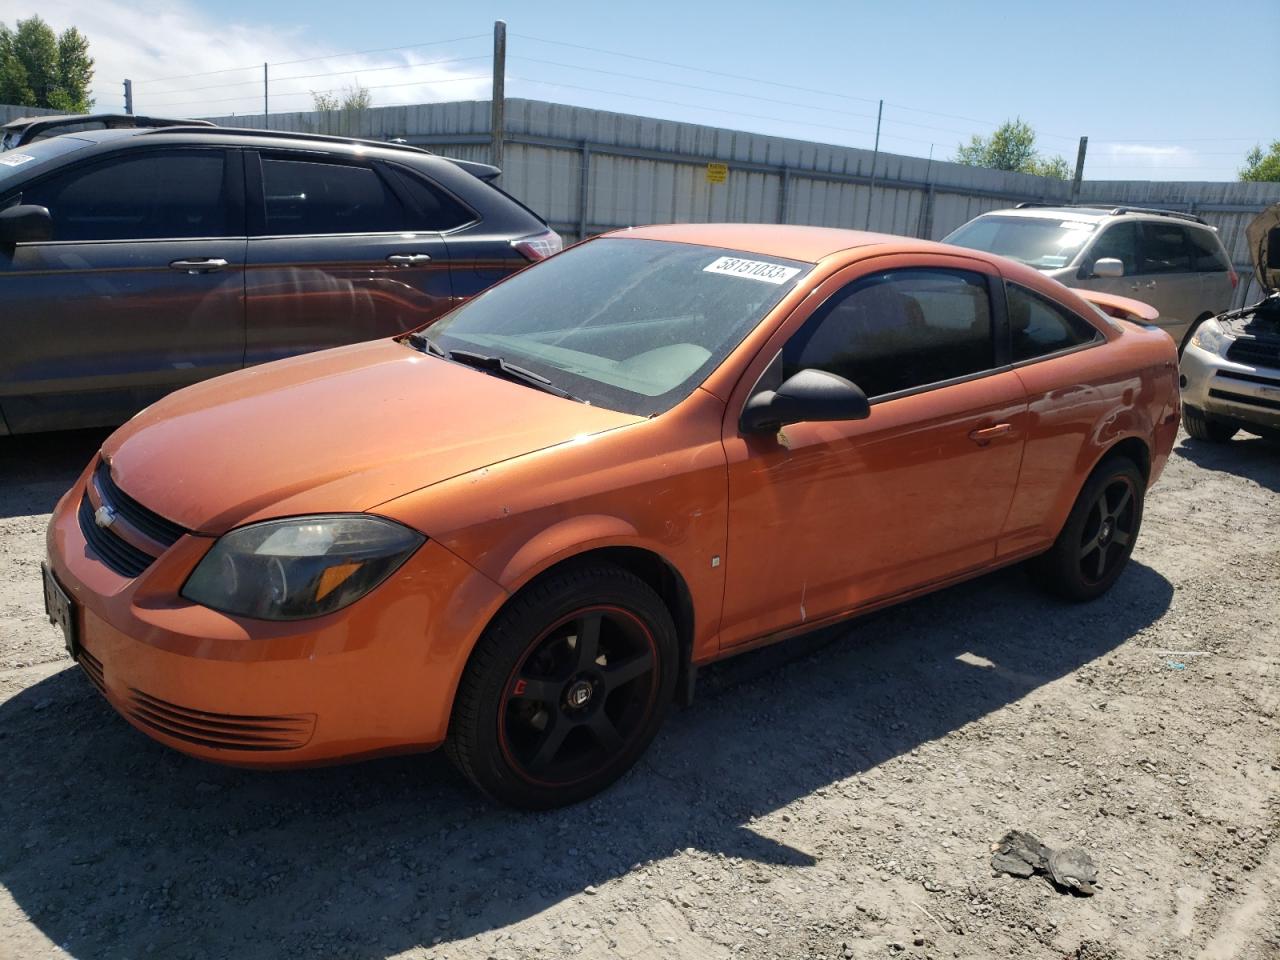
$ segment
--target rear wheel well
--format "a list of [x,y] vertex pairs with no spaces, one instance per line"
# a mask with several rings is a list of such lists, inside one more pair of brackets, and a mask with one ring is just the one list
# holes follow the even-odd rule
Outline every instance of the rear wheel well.
[[670,614],[675,625],[680,647],[680,661],[676,688],[678,701],[687,704],[692,695],[693,677],[692,655],[694,620],[692,597],[683,576],[661,556],[644,548],[630,547],[604,547],[578,554],[560,561],[542,572],[522,588],[521,591],[568,566],[574,566],[595,561],[609,563],[626,570],[643,581],[658,594]]
[[1118,442],[1109,449],[1103,459],[1109,457],[1120,456],[1133,462],[1138,468],[1143,477],[1145,484],[1150,482],[1151,457],[1149,448],[1144,441],[1136,437],[1130,437]]

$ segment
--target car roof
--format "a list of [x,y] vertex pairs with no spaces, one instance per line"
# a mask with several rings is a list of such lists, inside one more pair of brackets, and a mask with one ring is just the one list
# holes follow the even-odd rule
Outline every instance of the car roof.
[[659,240],[717,247],[808,262],[815,262],[853,248],[890,245],[895,251],[946,252],[990,262],[991,257],[982,252],[943,245],[935,242],[878,233],[838,228],[794,225],[722,223],[698,223],[643,226],[614,231],[605,236]]

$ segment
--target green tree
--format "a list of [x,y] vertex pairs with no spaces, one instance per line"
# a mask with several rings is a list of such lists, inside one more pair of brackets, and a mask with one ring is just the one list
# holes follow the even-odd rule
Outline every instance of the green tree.
[[968,144],[958,145],[955,161],[967,165],[1032,174],[1066,180],[1071,176],[1067,161],[1061,156],[1045,156],[1037,153],[1034,129],[1018,117],[1004,123],[988,137],[973,135]]
[[1245,181],[1253,181],[1280,182],[1280,140],[1272,141],[1269,148],[1264,152],[1261,145],[1256,145],[1246,154],[1245,165],[1239,172],[1240,180]]
[[355,83],[344,87],[340,93],[332,91],[312,91],[313,109],[317,111],[354,111],[366,109],[372,105],[372,95],[368,88],[361,86],[357,80]]
[[19,20],[13,30],[0,22],[0,102],[23,106],[43,107],[72,112],[87,112],[92,103],[89,92],[93,76],[94,61],[88,52],[88,39],[73,27],[58,35],[37,15],[25,20]]

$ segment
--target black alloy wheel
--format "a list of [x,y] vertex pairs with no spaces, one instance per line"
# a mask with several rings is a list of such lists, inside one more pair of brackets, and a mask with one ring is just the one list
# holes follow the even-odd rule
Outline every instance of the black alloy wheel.
[[1081,538],[1079,557],[1081,576],[1088,583],[1101,583],[1117,566],[1126,560],[1135,529],[1134,521],[1136,503],[1134,486],[1130,477],[1121,474],[1115,477],[1103,489],[1088,511]]
[[577,802],[605,788],[629,769],[652,741],[673,699],[680,648],[670,611],[655,591],[633,573],[608,563],[583,563],[550,572],[516,594],[495,618],[477,644],[457,689],[446,749],[460,771],[491,798],[520,807],[542,809]]
[[509,678],[499,708],[499,741],[511,767],[531,782],[549,786],[567,786],[600,771],[641,732],[657,692],[657,652],[650,630],[632,613],[617,607],[595,606],[573,612],[535,638]]
[[1124,570],[1137,539],[1142,519],[1146,479],[1137,465],[1125,456],[1113,454],[1101,461],[1086,481],[1055,542],[1049,550],[1028,563],[1027,570],[1044,589],[1066,599],[1080,601],[1095,599],[1109,590]]

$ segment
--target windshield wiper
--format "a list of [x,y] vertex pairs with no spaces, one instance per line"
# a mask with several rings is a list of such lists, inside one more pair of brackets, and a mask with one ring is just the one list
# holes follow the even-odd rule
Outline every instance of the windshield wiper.
[[573,395],[552,383],[549,379],[523,367],[510,363],[500,356],[492,356],[461,350],[454,350],[447,353],[447,358],[456,362],[502,376],[508,379],[559,397],[585,403],[582,399]]
[[443,358],[448,358],[448,354],[440,347],[423,331],[417,331],[406,336],[406,341],[418,350]]

